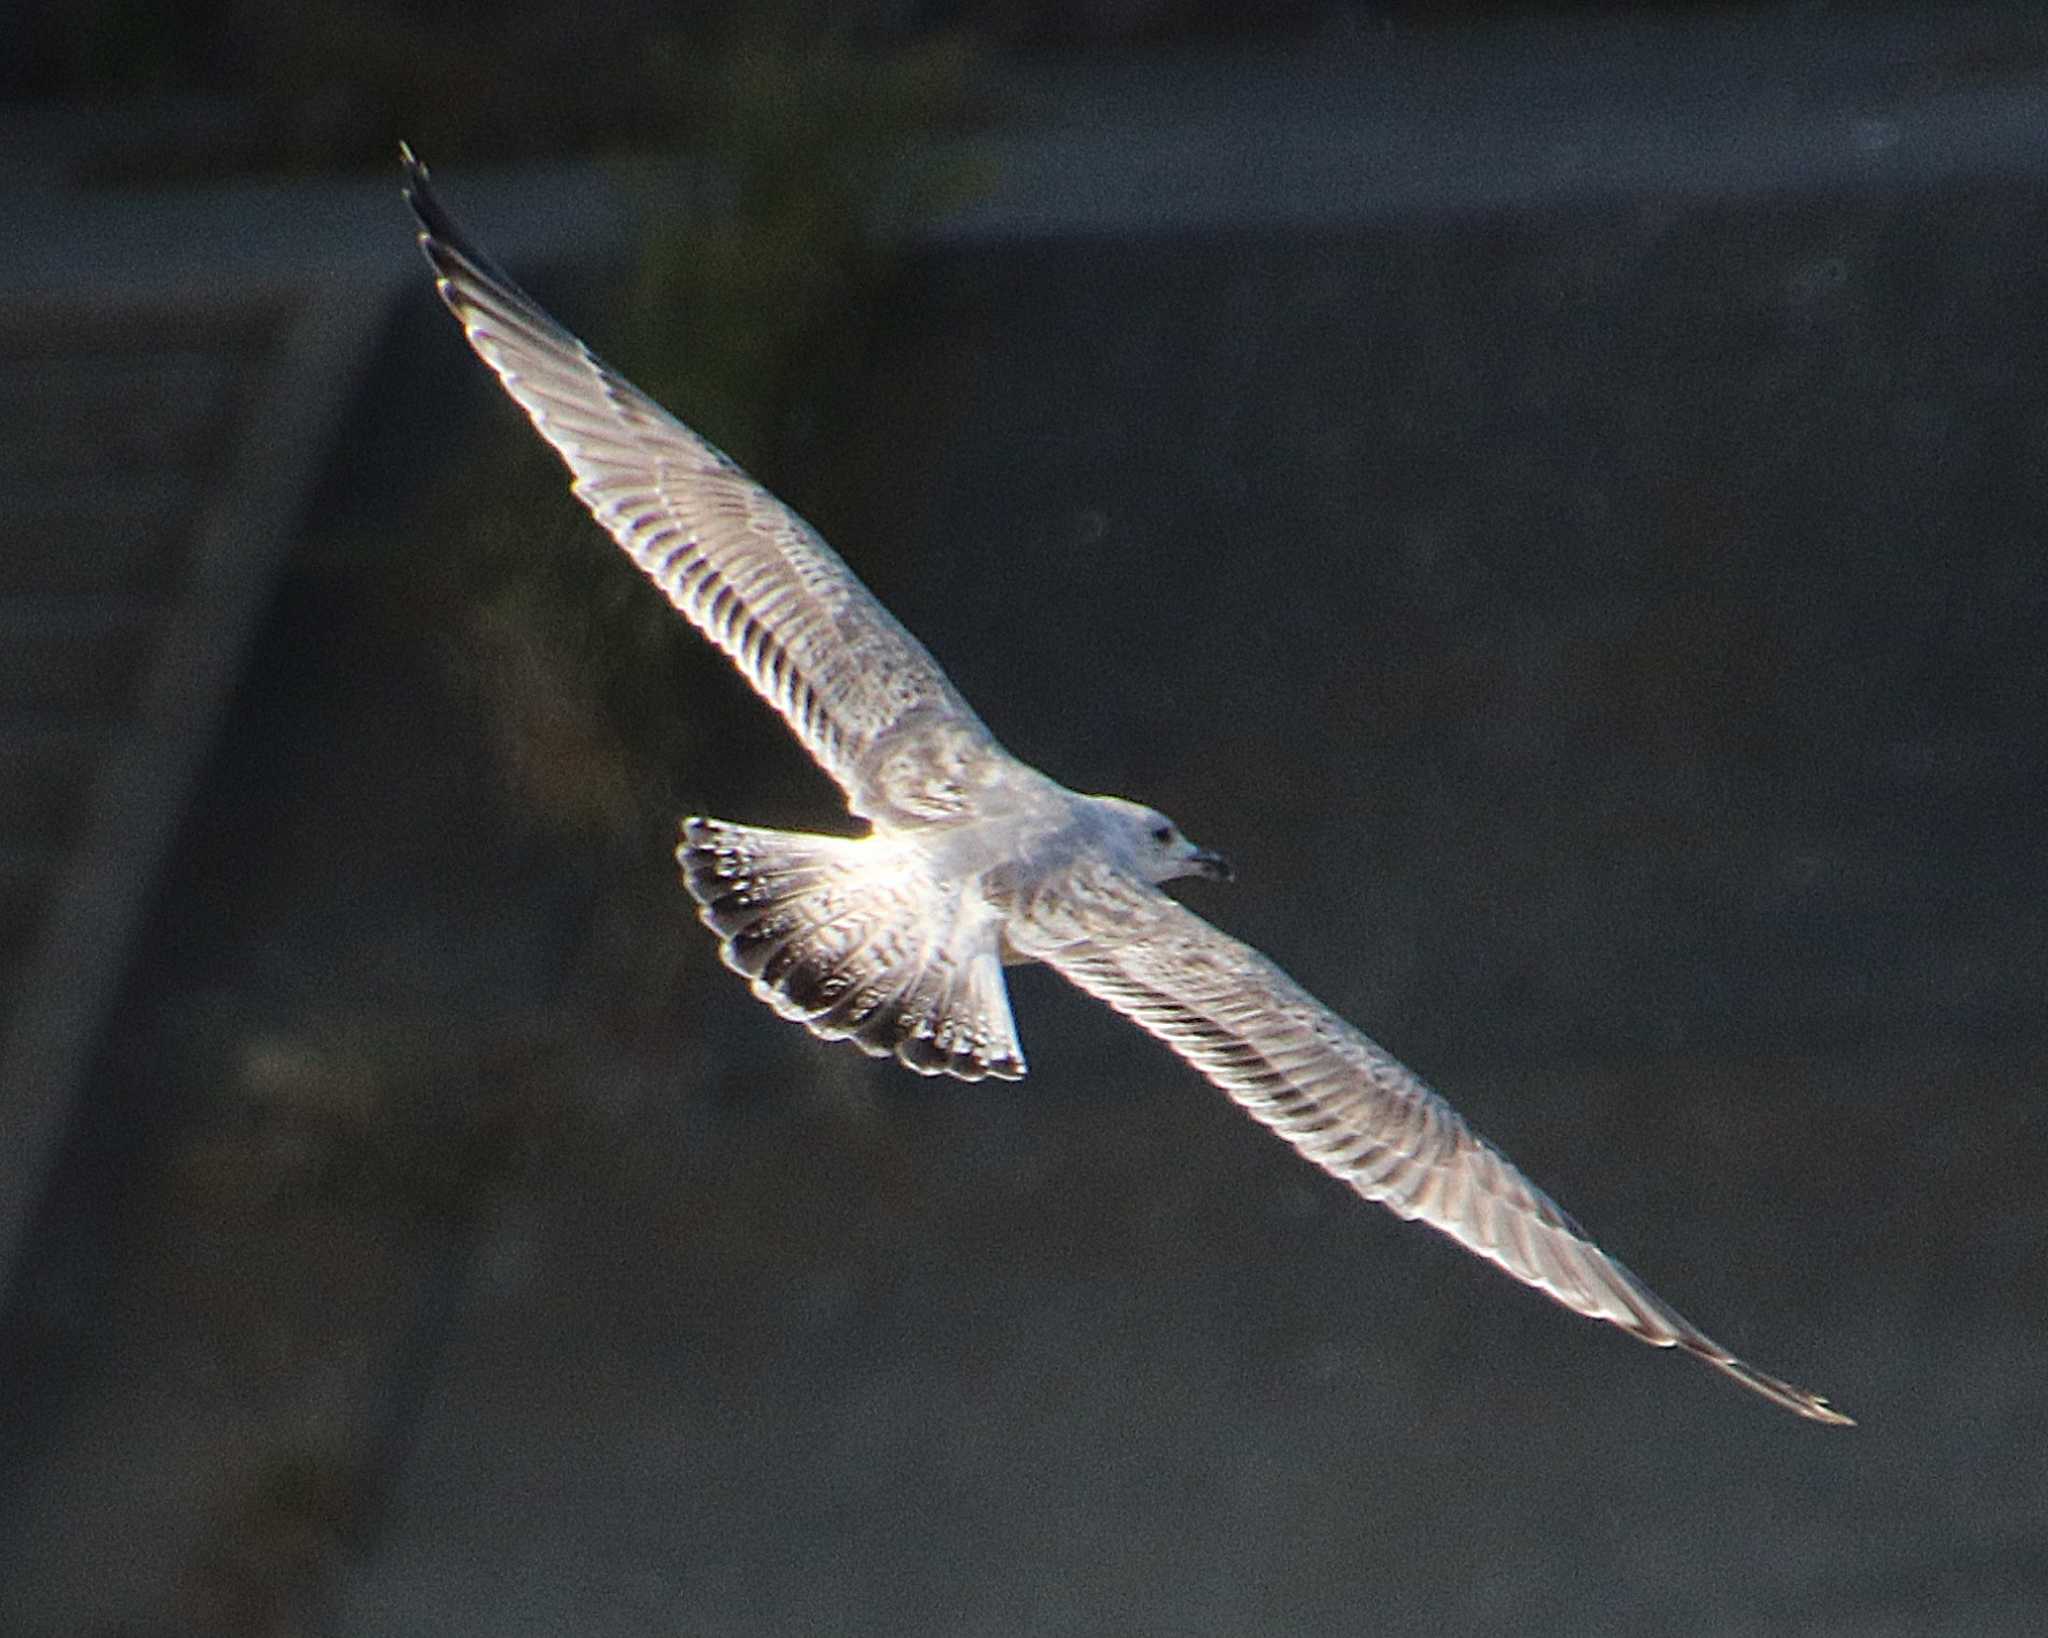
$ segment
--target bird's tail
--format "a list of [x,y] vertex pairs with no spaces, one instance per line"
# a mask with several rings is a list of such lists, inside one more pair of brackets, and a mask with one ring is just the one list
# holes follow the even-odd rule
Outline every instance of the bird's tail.
[[825,1039],[850,1039],[873,1056],[893,1055],[919,1073],[974,1081],[990,1076],[1017,1080],[1026,1072],[1001,975],[997,915],[971,886],[933,877],[923,853],[881,836],[852,839],[748,827],[702,818],[685,819],[677,858],[702,920],[720,936],[722,960],[751,981],[755,995]]

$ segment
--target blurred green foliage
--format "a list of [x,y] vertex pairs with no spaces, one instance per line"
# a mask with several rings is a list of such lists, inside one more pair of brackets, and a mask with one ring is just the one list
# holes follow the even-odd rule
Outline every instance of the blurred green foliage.
[[927,35],[887,49],[859,46],[841,34],[808,35],[758,21],[736,30],[719,51],[705,54],[680,35],[664,39],[657,51],[694,114],[694,145],[714,182],[710,197],[656,208],[652,232],[631,286],[630,321],[621,342],[635,378],[661,401],[685,406],[692,424],[751,468],[771,479],[789,417],[857,363],[874,295],[890,278],[904,230],[972,197],[984,180],[958,150],[934,142],[971,124],[977,46],[965,35]]

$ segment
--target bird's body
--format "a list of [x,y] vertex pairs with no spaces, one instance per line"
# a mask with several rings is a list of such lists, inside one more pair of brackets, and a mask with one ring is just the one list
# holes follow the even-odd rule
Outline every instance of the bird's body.
[[474,348],[569,467],[578,497],[673,604],[733,660],[870,824],[868,835],[830,838],[689,818],[677,853],[686,884],[727,961],[779,1013],[929,1075],[1018,1078],[1025,1072],[1001,968],[1041,961],[1154,1034],[1310,1160],[1401,1216],[1423,1221],[1568,1307],[1660,1346],[1680,1346],[1791,1411],[1819,1422],[1847,1422],[1820,1397],[1751,1368],[1673,1311],[1486,1142],[1421,1079],[1251,948],[1221,932],[1160,890],[1183,876],[1227,877],[1229,868],[1150,807],[1072,791],[1005,752],[933,660],[811,529],[722,454],[608,368],[465,241],[407,152],[407,190],[440,291]]

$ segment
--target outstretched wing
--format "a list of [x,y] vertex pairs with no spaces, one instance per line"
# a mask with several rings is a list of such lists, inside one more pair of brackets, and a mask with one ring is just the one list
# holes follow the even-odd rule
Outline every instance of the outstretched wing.
[[1751,1367],[1697,1329],[1594,1243],[1571,1217],[1469,1127],[1453,1108],[1405,1066],[1321,1004],[1260,953],[1221,932],[1163,894],[1106,873],[1070,882],[1010,923],[1010,941],[1158,1037],[1310,1160],[1404,1218],[1422,1221],[1578,1313],[1608,1322],[1655,1346],[1683,1348],[1786,1409],[1819,1422],[1848,1423],[1821,1398]]
[[475,350],[570,469],[574,493],[675,606],[730,658],[843,789],[854,812],[881,822],[940,818],[972,807],[976,790],[1008,759],[924,647],[891,616],[808,524],[750,479],[739,466],[612,370],[506,277],[465,236],[433,194],[425,167],[402,148],[407,198],[419,221],[419,242],[437,276],[437,288]]

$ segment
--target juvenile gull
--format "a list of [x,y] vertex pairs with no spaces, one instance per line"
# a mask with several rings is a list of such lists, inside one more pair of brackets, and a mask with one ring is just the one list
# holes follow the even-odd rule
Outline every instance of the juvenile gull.
[[1849,1423],[1821,1397],[1755,1369],[1706,1336],[1613,1259],[1416,1075],[1315,999],[1260,953],[1219,931],[1159,890],[1177,877],[1229,878],[1228,866],[1154,809],[1119,798],[1076,794],[1005,752],[921,644],[879,604],[821,537],[725,456],[617,374],[520,290],[456,226],[430,188],[427,169],[403,149],[406,190],[440,294],[476,351],[570,470],[575,495],[684,616],[729,656],[842,791],[869,834],[846,839],[686,818],[677,855],[687,886],[729,965],[778,1013],[927,1075],[1016,1079],[1025,1074],[1001,967],[1041,961],[1156,1036],[1306,1157],[1401,1217],[1422,1221],[1567,1307],[1660,1347],[1680,1347],[1791,1412],[1823,1423]]

